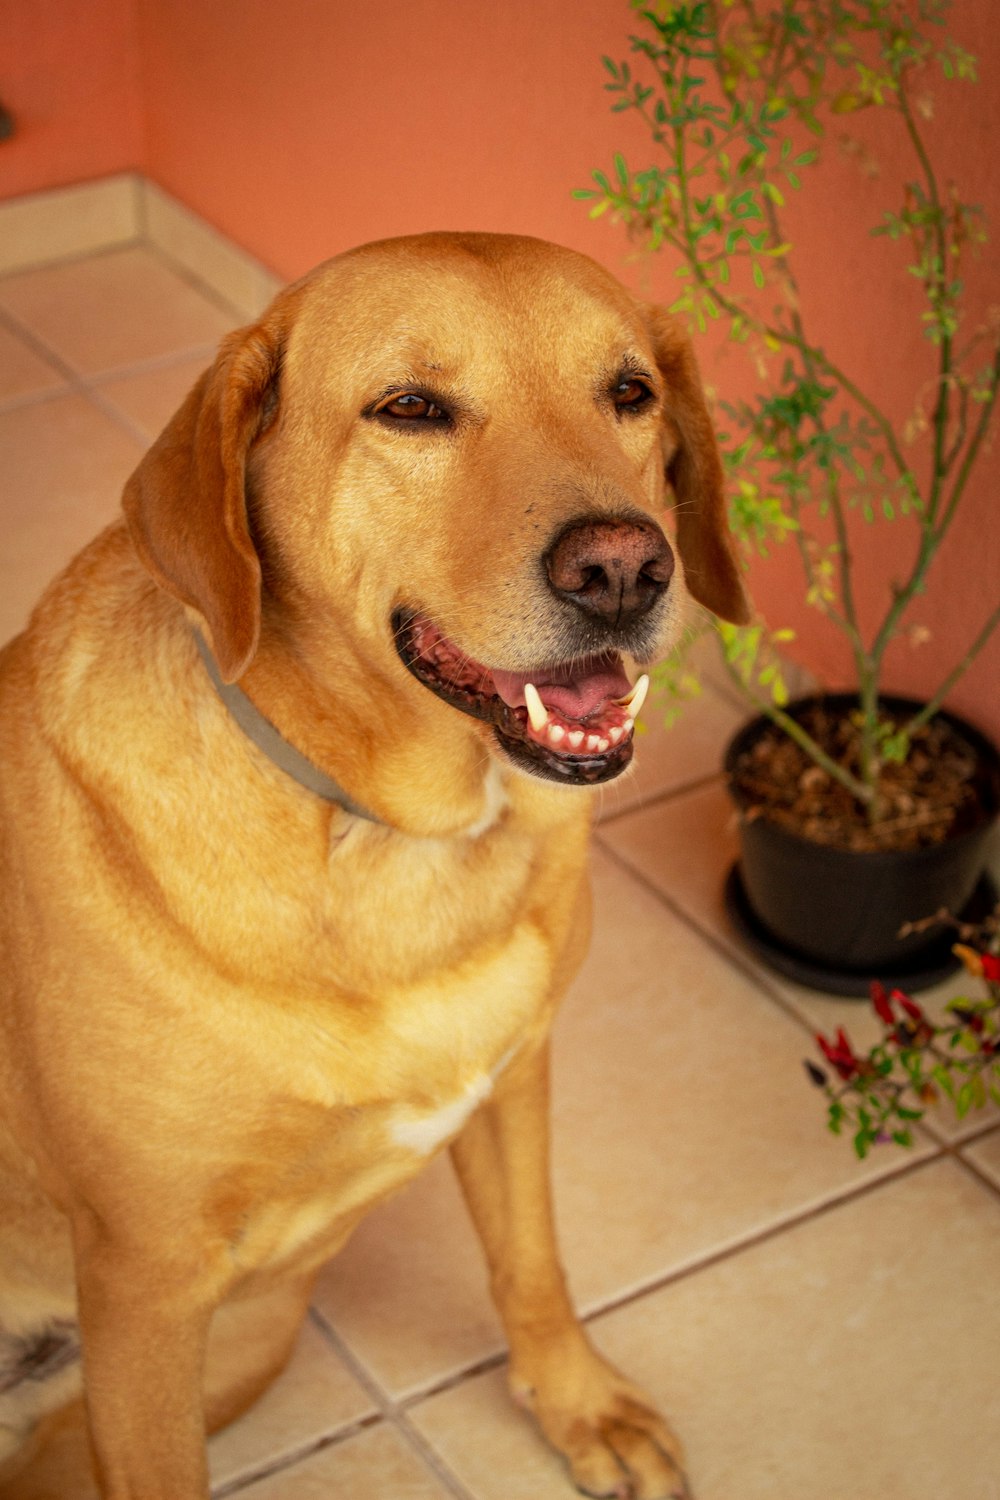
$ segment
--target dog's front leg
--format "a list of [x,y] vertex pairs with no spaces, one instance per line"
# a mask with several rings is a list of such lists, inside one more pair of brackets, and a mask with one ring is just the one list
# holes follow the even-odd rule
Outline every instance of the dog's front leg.
[[510,1346],[510,1385],[516,1400],[534,1413],[547,1439],[567,1458],[575,1483],[586,1495],[687,1500],[679,1443],[644,1394],[595,1351],[574,1312],[556,1247],[549,1175],[548,1102],[548,1046],[509,1067],[487,1104],[471,1119],[451,1151],[468,1206],[486,1250],[494,1296]]
[[100,1489],[104,1500],[207,1500],[209,1493],[202,1394],[204,1359],[214,1301],[205,1264],[193,1265],[190,1256],[153,1256],[145,1249],[109,1237],[89,1224],[75,1227],[79,1310],[88,1423]]

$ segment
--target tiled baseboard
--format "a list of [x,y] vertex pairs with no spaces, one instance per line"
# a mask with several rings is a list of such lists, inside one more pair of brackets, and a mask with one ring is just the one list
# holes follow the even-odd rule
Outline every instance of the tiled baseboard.
[[0,274],[26,269],[132,243],[152,244],[246,319],[257,317],[283,283],[280,278],[170,195],[138,173],[124,173],[89,183],[27,195],[0,203]]

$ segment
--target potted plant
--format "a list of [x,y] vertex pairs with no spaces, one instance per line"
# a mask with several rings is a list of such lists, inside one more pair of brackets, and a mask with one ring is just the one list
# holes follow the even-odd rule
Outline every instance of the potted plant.
[[[726,767],[741,819],[742,857],[726,888],[730,911],[758,952],[787,974],[838,993],[864,993],[873,974],[917,990],[954,967],[949,948],[918,927],[899,938],[901,923],[944,907],[957,912],[993,895],[983,872],[987,834],[1000,806],[1000,763],[993,745],[941,706],[1000,622],[1000,590],[995,589],[972,638],[923,703],[888,694],[886,651],[906,628],[988,443],[1000,381],[1000,322],[970,326],[962,284],[966,261],[986,239],[981,212],[939,181],[928,145],[928,77],[973,81],[976,62],[941,30],[948,0],[706,0],[702,3],[632,2],[641,33],[631,38],[636,65],[604,58],[614,111],[638,113],[651,135],[657,160],[635,171],[618,152],[611,172],[594,172],[595,188],[577,190],[596,216],[611,211],[646,250],[672,252],[680,285],[672,310],[700,332],[721,324],[753,356],[758,395],[723,405],[732,430],[719,438],[731,483],[733,529],[748,548],[794,547],[806,601],[844,636],[854,668],[850,693],[789,702],[779,651],[794,632],[758,619],[747,627],[715,625],[726,669],[757,716],[730,747]],[[901,423],[810,334],[782,212],[825,152],[830,126],[864,110],[881,110],[913,152],[914,176],[873,231],[898,243],[900,274],[920,283],[928,368],[915,372],[919,417]],[[871,627],[857,606],[858,517],[908,529],[912,552],[904,578],[887,577],[881,617]],[[669,662],[656,679],[668,692],[691,678]]]

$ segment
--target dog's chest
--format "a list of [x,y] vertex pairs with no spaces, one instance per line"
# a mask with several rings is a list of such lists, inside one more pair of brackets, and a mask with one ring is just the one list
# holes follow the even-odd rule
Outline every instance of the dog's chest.
[[288,1173],[264,1185],[243,1218],[236,1258],[248,1269],[318,1262],[332,1252],[369,1208],[418,1173],[434,1153],[458,1135],[476,1109],[486,1102],[521,1052],[536,1044],[549,1021],[552,957],[548,939],[530,922],[523,922],[486,952],[476,951],[450,969],[383,991],[358,1013],[332,1006],[294,1075],[303,1125],[288,1135]]

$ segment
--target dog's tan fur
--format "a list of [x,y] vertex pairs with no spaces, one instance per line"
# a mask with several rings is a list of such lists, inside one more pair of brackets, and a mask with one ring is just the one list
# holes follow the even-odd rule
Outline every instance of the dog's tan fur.
[[[124,522],[105,531],[68,567],[0,658],[2,877],[0,925],[0,1346],[79,1319],[89,1437],[104,1500],[198,1500],[208,1494],[203,1432],[240,1412],[280,1370],[294,1341],[314,1275],[366,1213],[448,1142],[483,1245],[511,1349],[511,1382],[589,1493],[683,1494],[677,1445],[647,1401],[591,1348],[572,1311],[554,1246],[547,1182],[546,1040],[555,1006],[584,951],[588,927],[585,862],[591,796],[511,768],[488,727],[440,701],[402,667],[388,625],[396,605],[418,603],[474,658],[514,671],[559,658],[565,649],[538,559],[554,531],[580,513],[664,515],[666,466],[677,498],[677,538],[691,593],[730,619],[745,610],[724,527],[720,466],[688,346],[664,315],[641,306],[593,262],[539,242],[499,236],[427,236],[366,247],[329,263],[280,296],[258,325],[233,335],[127,486]],[[27,1463],[37,1417],[73,1397],[74,1369],[0,1393],[0,1445],[14,1449],[0,1492],[15,1498],[65,1494],[67,1465],[82,1463],[61,1414],[44,1419],[50,1446]],[[367,823],[312,795],[261,755],[231,720],[198,658],[191,624],[199,623],[221,668],[292,742],[381,821]],[[463,414],[447,442],[389,431],[361,414],[390,383],[429,377]],[[627,421],[595,395],[628,350],[655,371],[657,402]],[[659,633],[666,646],[680,621],[680,568]]]

